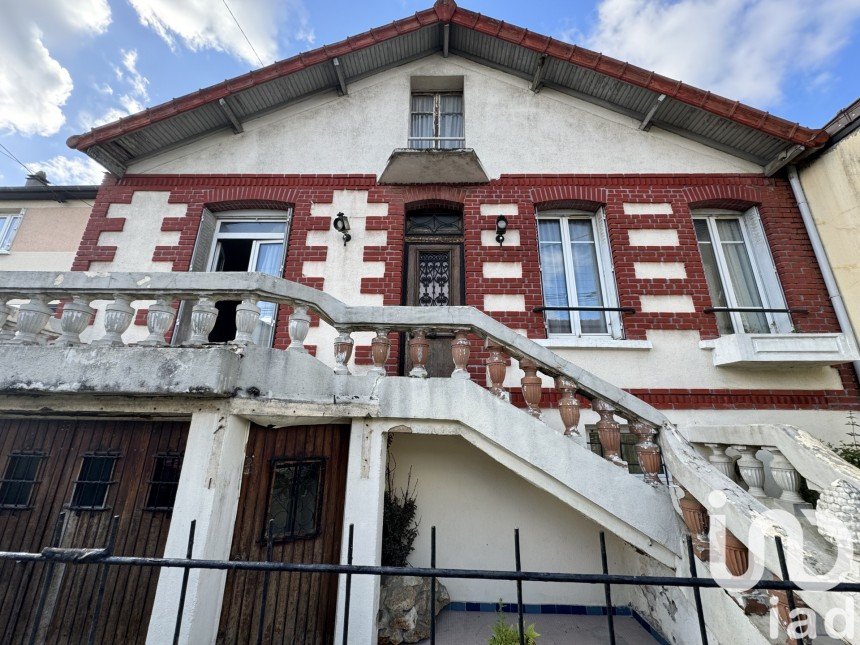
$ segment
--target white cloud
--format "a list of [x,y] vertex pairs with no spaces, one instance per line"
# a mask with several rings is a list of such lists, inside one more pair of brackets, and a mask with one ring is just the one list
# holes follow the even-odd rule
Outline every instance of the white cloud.
[[50,49],[61,42],[65,46],[86,35],[103,33],[111,22],[111,15],[107,0],[43,0],[39,3],[23,1],[4,4],[3,22],[9,26],[0,40],[0,133],[49,136],[56,133],[65,122],[63,108],[73,88],[72,76],[53,56]]
[[[179,41],[193,51],[208,49],[225,52],[258,67],[257,53],[266,65],[278,59],[279,41],[292,40],[313,43],[316,37],[308,22],[308,15],[302,0],[228,0],[229,10],[222,0],[130,0],[131,5],[137,12],[141,23],[151,28],[174,49]],[[238,27],[236,20],[247,36],[247,40]]]
[[[117,104],[109,105],[101,115],[94,115],[88,111],[81,112],[79,119],[81,126],[88,130],[101,125],[112,122],[129,115],[142,111],[149,98],[148,90],[149,80],[138,71],[137,66],[138,54],[136,50],[121,50],[121,64],[112,66],[118,85],[123,86],[128,90],[116,97]],[[114,95],[117,91],[105,82],[104,86],[108,91],[100,89],[101,94]]]
[[25,165],[34,173],[40,170],[45,172],[50,182],[55,185],[72,185],[81,184],[88,185],[101,183],[105,170],[92,159],[82,156],[70,157],[62,155],[58,155],[50,159],[40,162],[30,162]]
[[652,0],[601,0],[598,9],[598,22],[584,44],[606,54],[726,96],[762,106],[774,105],[780,101],[788,74],[792,69],[799,69],[815,78],[847,41],[855,21],[860,20],[860,0]]

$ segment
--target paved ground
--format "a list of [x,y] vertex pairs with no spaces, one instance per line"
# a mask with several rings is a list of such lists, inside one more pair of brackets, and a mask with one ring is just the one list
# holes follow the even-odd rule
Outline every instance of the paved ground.
[[[598,616],[546,614],[528,614],[524,617],[526,626],[533,622],[536,630],[541,636],[538,640],[538,645],[604,645],[609,642],[606,616]],[[444,611],[438,616],[436,645],[486,645],[498,616],[494,613],[488,612]],[[614,620],[617,645],[635,645],[656,643],[654,639],[634,618],[627,616],[615,616]],[[509,624],[516,624],[517,614],[505,613]],[[421,641],[421,645],[427,645],[429,640]]]

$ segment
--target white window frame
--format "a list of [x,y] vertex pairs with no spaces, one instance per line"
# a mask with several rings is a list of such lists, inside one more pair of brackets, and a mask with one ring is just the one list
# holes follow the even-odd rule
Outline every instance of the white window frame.
[[[618,297],[604,208],[601,208],[594,212],[568,209],[541,210],[536,213],[537,219],[558,220],[566,221],[572,219],[590,220],[595,240],[598,269],[598,276],[603,295],[604,307],[618,307]],[[550,333],[545,316],[544,321],[548,337],[553,338],[588,337],[605,337],[619,339],[623,338],[623,328],[621,320],[621,312],[604,312],[607,329],[605,333],[583,333],[581,329],[580,312],[570,311],[571,333]],[[570,247],[569,230],[567,226],[561,225],[562,247],[569,306],[574,307],[578,305]]]
[[[776,309],[788,309],[757,207],[753,207],[745,211],[737,211],[722,209],[697,209],[692,212],[693,220],[702,220],[707,222],[712,244],[717,261],[718,270],[725,289],[727,306],[731,308],[738,307],[735,290],[727,266],[722,247],[722,241],[717,230],[716,221],[720,219],[738,219],[741,232],[756,282],[763,308]],[[765,313],[770,333],[792,333],[794,329],[789,313]],[[729,312],[734,334],[746,333],[740,312]]]
[[[212,272],[216,271],[215,264],[221,240],[232,239],[252,239],[252,251],[248,266],[255,266],[259,255],[259,243],[274,242],[283,242],[283,250],[280,263],[280,273],[283,273],[286,256],[287,239],[289,228],[289,218],[277,218],[267,217],[263,218],[247,217],[233,217],[229,218],[217,218],[215,231],[206,270]],[[256,234],[244,233],[221,233],[221,226],[225,223],[243,223],[249,221],[259,223],[285,223],[284,233],[260,233]]]
[[[256,267],[261,244],[282,243],[282,250],[277,277],[282,277],[286,260],[289,225],[289,217],[275,218],[269,217],[254,217],[252,213],[247,213],[245,217],[226,217],[217,219],[214,237],[208,265],[208,272],[216,272],[215,265],[222,240],[235,239],[252,240],[252,248],[247,271],[253,273],[250,267]],[[277,233],[251,233],[243,232],[229,233],[220,231],[224,223],[243,223],[247,222],[262,223],[284,223],[284,231]],[[271,303],[275,305],[272,311],[271,338],[268,342],[270,347],[274,342],[275,338],[279,307],[278,303]],[[260,324],[264,321],[261,317]],[[258,305],[264,304],[258,301]]]
[[0,254],[7,254],[11,253],[11,248],[20,227],[25,211],[24,209],[10,211],[0,211]]
[[[465,94],[462,90],[440,91],[418,91],[412,90],[410,94],[408,133],[409,133],[407,143],[409,149],[453,150],[465,147],[466,135],[466,118]],[[439,136],[441,125],[441,96],[457,95],[461,97],[463,108],[463,137],[443,137]],[[412,117],[415,113],[412,107],[412,100],[414,96],[433,96],[434,100],[433,117],[433,127],[434,137],[421,137],[413,136],[412,127]],[[441,148],[439,144],[443,141],[459,141],[460,145],[455,148]],[[428,148],[414,148],[413,143],[419,141],[430,141],[433,145]]]

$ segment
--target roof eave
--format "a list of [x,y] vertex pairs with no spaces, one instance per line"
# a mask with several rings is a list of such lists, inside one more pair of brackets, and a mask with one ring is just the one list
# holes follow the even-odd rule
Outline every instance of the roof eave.
[[435,6],[409,17],[327,46],[312,50],[148,109],[115,122],[94,129],[87,133],[70,137],[66,142],[69,147],[86,153],[120,176],[126,170],[122,162],[105,163],[104,156],[111,154],[101,145],[150,125],[229,97],[236,93],[305,69],[311,66],[332,61],[336,58],[436,24],[451,24],[476,31],[530,50],[540,55],[549,56],[647,90],[763,133],[786,142],[787,146],[803,146],[807,152],[823,147],[829,137],[827,130],[807,128],[746,105],[583,48],[573,45],[458,7],[450,0],[437,0]]

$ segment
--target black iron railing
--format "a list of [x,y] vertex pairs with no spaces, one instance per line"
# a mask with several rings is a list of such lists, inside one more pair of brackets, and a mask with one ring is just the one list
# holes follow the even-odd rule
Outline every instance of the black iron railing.
[[[36,643],[54,568],[58,564],[101,567],[98,591],[88,632],[88,642],[93,643],[100,616],[108,568],[113,567],[147,567],[184,569],[174,633],[174,643],[178,642],[183,619],[190,570],[264,571],[257,643],[262,643],[269,588],[269,574],[279,572],[317,573],[345,576],[342,642],[348,644],[350,607],[352,590],[351,580],[353,575],[387,576],[411,576],[431,579],[430,642],[436,643],[435,579],[468,579],[510,581],[516,583],[518,621],[520,642],[524,643],[524,623],[523,582],[542,582],[604,585],[608,643],[616,643],[611,590],[612,585],[647,587],[687,587],[693,589],[701,640],[706,645],[708,641],[700,589],[724,587],[726,581],[698,577],[692,539],[687,537],[690,571],[690,577],[614,574],[609,572],[604,532],[599,533],[602,573],[573,573],[522,571],[519,528],[514,531],[514,570],[458,569],[436,567],[436,527],[431,528],[430,567],[402,567],[359,565],[353,564],[354,526],[348,525],[347,564],[316,564],[277,562],[271,560],[271,549],[267,550],[267,561],[204,560],[193,558],[195,520],[190,523],[186,558],[172,558],[121,556],[113,555],[119,518],[114,516],[105,548],[58,548],[65,519],[61,514],[52,539],[52,545],[39,553],[21,552],[0,552],[0,561],[9,560],[18,563],[46,563],[46,574],[27,643]],[[775,536],[775,544],[781,570],[781,580],[762,580],[750,585],[751,590],[785,590],[790,611],[796,608],[794,592],[801,588],[789,578],[781,537]],[[860,583],[839,582],[833,585],[828,592],[860,592]]]
[[546,306],[539,306],[532,309],[532,313],[541,313],[547,311],[565,311],[594,312],[619,312],[623,314],[636,314],[636,309],[632,307],[607,307],[585,306],[568,307]]
[[799,314],[801,315],[810,313],[806,308],[773,308],[751,307],[707,307],[702,310],[703,313],[776,313]]

